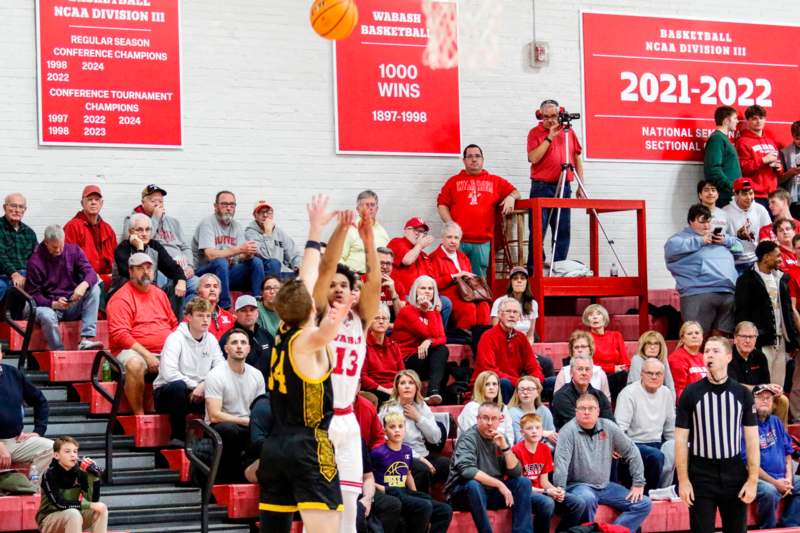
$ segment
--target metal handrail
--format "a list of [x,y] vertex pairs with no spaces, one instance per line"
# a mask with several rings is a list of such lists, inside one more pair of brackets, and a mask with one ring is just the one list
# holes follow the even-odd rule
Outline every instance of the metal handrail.
[[[19,350],[9,350],[9,354],[19,355],[18,367],[20,371],[24,371],[26,367],[31,354],[29,347],[34,327],[36,323],[36,301],[24,290],[10,285],[7,291],[1,318],[15,331],[23,337],[22,345]],[[27,307],[26,325],[24,329],[18,324],[12,315],[13,307],[12,302],[19,297],[26,302],[23,307],[23,315],[25,315],[25,307]]]
[[[91,382],[94,389],[104,398],[111,403],[111,408],[105,434],[105,469],[103,475],[103,482],[110,485],[113,484],[113,433],[121,399],[124,392],[125,376],[124,368],[121,363],[106,350],[102,350],[97,352],[92,364],[91,377]],[[118,376],[116,390],[113,396],[104,389],[97,377],[104,360],[108,361],[111,366]]]
[[[220,436],[211,426],[200,419],[192,419],[189,423],[188,427],[186,445],[186,454],[191,463],[203,473],[206,477],[206,481],[205,485],[201,487],[202,494],[201,507],[201,533],[207,533],[209,525],[209,512],[208,508],[211,495],[211,490],[215,481],[221,458],[222,450],[222,440]],[[193,429],[197,429],[201,430],[203,434],[211,439],[213,446],[213,453],[211,465],[206,464],[193,452],[193,446],[199,439]]]

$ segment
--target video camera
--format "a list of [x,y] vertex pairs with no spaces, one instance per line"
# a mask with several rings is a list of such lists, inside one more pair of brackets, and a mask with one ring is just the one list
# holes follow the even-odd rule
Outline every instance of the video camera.
[[580,113],[569,113],[563,108],[559,108],[558,117],[558,122],[561,124],[570,124],[572,120],[577,120],[581,118]]

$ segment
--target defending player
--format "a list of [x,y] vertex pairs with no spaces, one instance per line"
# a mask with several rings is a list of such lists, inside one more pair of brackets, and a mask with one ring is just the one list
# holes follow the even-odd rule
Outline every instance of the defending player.
[[[366,279],[361,290],[359,302],[348,314],[330,345],[336,361],[331,375],[334,399],[334,416],[329,429],[330,438],[334,446],[344,507],[340,531],[344,533],[353,533],[356,529],[357,499],[361,492],[363,475],[359,427],[352,408],[360,379],[366,353],[366,334],[369,324],[377,313],[380,297],[381,274],[373,234],[373,221],[366,210],[361,210],[359,214],[358,233],[364,244],[366,259]],[[340,305],[350,301],[356,280],[355,275],[346,267],[338,264],[347,230],[353,220],[353,212],[348,212],[340,221],[329,241],[326,253],[322,260],[319,278],[314,288],[314,299],[319,311],[324,311],[330,306]],[[350,223],[343,226],[341,222],[350,218]]]
[[[285,283],[276,297],[276,309],[282,320],[271,358],[268,384],[275,427],[263,446],[257,477],[261,486],[260,520],[262,533],[289,533],[294,512],[298,510],[308,533],[333,533],[338,531],[343,506],[333,448],[328,436],[328,428],[333,415],[333,393],[330,375],[333,364],[328,344],[336,335],[343,320],[350,313],[350,303],[347,297],[329,307],[325,317],[315,327],[316,311],[310,292],[317,280],[320,257],[320,238],[323,228],[335,215],[326,211],[327,197],[315,196],[307,207],[310,222],[309,235],[298,279]],[[340,226],[347,223],[340,214]]]

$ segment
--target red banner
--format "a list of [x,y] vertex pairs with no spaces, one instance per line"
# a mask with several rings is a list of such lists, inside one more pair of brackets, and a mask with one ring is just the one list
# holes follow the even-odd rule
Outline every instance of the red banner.
[[[461,150],[460,127],[459,68],[432,70],[423,64],[422,59],[428,38],[426,20],[421,7],[421,0],[358,0],[359,22],[350,37],[334,44],[337,153],[355,153],[407,155],[459,155]],[[438,2],[437,8],[456,10],[456,2]]]
[[141,146],[178,148],[182,146],[180,63],[180,0],[129,0],[125,2],[58,0],[37,0],[39,119],[39,143],[49,145]]
[[658,161],[702,161],[705,140],[714,129],[713,112],[720,105],[731,105],[742,114],[747,106],[758,104],[767,110],[767,129],[784,144],[791,141],[789,125],[800,118],[800,100],[796,97],[800,83],[800,28],[796,27],[687,19],[662,18],[583,12],[582,17],[582,50],[585,154],[587,158]]

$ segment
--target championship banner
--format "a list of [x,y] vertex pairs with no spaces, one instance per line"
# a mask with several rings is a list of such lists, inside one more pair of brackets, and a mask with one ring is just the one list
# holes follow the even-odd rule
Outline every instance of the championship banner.
[[[359,23],[348,38],[334,43],[336,153],[449,156],[461,155],[459,74],[458,67],[432,70],[421,61],[429,37],[420,0],[358,0]],[[456,21],[456,2],[437,2],[438,9],[451,9]]]
[[781,143],[791,142],[789,125],[800,118],[800,100],[797,96],[800,79],[800,27],[582,12],[581,17],[583,94],[584,102],[584,153],[587,159],[655,161],[702,161],[705,141],[715,127],[713,118],[714,110],[721,105],[734,106],[742,116],[747,107],[756,104],[767,110],[767,130]]
[[37,17],[39,128],[39,144],[46,145],[109,146],[178,148],[182,147],[180,47],[180,0],[128,0],[124,2],[109,2],[105,0],[37,0]]

